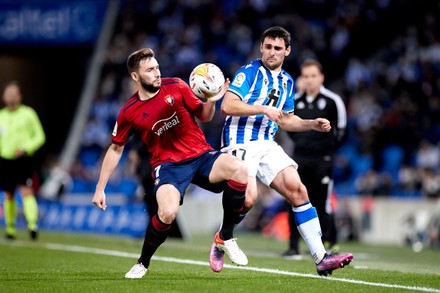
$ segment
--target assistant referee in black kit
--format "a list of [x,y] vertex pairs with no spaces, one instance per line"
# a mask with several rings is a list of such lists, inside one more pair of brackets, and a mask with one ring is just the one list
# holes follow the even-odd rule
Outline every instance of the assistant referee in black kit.
[[[330,132],[318,132],[314,131],[300,132],[287,132],[294,143],[294,151],[291,157],[298,163],[298,171],[302,181],[307,188],[310,201],[317,211],[323,234],[322,239],[328,250],[332,250],[336,243],[336,231],[330,233],[330,229],[334,228],[334,220],[331,215],[329,198],[333,187],[333,161],[334,153],[345,137],[347,120],[346,109],[344,102],[339,95],[323,87],[324,77],[323,68],[319,61],[312,59],[308,59],[300,65],[301,74],[297,83],[297,93],[295,97],[295,114],[303,119],[314,119],[318,117],[326,118],[330,121],[332,128]],[[300,238],[291,209],[289,209],[290,238],[289,249],[282,255],[286,257],[300,257],[298,242]]]

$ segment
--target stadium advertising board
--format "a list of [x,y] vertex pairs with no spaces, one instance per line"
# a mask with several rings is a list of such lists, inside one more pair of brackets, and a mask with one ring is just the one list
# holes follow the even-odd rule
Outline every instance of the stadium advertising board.
[[30,1],[10,1],[0,0],[0,44],[5,45],[74,45],[82,45],[93,44],[97,39],[105,14],[108,2],[106,1],[89,1],[85,0],[79,1],[56,1],[52,0]]

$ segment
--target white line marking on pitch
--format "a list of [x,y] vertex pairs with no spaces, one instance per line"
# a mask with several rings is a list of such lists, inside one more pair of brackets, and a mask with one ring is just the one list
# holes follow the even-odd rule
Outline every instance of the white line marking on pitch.
[[[407,286],[392,284],[370,282],[350,279],[329,277],[323,277],[316,275],[299,273],[266,268],[248,267],[250,266],[243,267],[226,264],[223,266],[227,268],[269,273],[274,274],[294,276],[298,277],[317,278],[325,280],[372,286],[397,289],[412,290],[416,291],[440,293],[439,289],[423,287]],[[48,243],[43,245],[47,249],[75,252],[89,253],[112,256],[132,258],[138,259],[139,254],[119,251],[102,249],[85,247],[52,243]],[[209,266],[208,262],[166,257],[153,256],[153,260],[168,262],[187,264],[205,266]],[[16,246],[25,246],[24,243],[20,243],[19,241],[14,241]]]

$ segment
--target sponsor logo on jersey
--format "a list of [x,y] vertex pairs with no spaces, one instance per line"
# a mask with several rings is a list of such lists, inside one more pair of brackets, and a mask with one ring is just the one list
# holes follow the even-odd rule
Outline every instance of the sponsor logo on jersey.
[[153,130],[155,134],[159,136],[163,134],[166,131],[179,124],[180,122],[178,117],[176,114],[176,112],[174,112],[170,117],[157,121],[152,127],[152,132]]
[[118,125],[116,121],[114,128],[113,129],[112,136],[116,136],[117,135],[117,131]]
[[234,78],[233,85],[239,87],[241,87],[243,83],[246,78],[246,77],[245,73],[242,72],[240,73]]

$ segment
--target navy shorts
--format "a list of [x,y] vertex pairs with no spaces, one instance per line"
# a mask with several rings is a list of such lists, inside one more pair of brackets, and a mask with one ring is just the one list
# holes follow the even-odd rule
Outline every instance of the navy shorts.
[[162,184],[171,184],[179,190],[182,199],[189,184],[192,183],[202,188],[218,194],[223,191],[226,183],[226,180],[215,184],[209,182],[209,175],[212,169],[212,167],[217,158],[224,153],[214,150],[213,151],[209,151],[195,158],[178,163],[172,162],[165,163],[156,167],[153,171],[153,175],[155,184],[154,191],[155,195],[157,190]]

